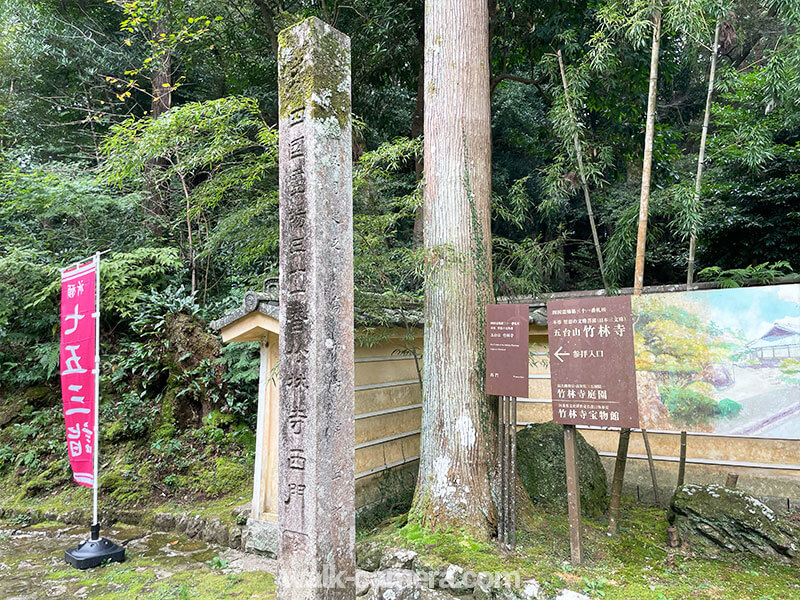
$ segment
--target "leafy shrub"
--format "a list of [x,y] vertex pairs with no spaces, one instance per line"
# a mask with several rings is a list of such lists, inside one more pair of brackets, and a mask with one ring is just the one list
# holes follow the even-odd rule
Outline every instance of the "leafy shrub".
[[741,404],[732,400],[728,398],[723,398],[719,403],[717,407],[717,412],[720,417],[732,417],[738,415],[742,408]]
[[701,382],[696,382],[686,387],[663,387],[659,391],[662,402],[667,408],[671,417],[674,421],[688,425],[703,425],[708,424],[716,417],[732,417],[738,415],[742,409],[742,405],[728,398],[722,400],[718,402],[703,391],[709,388]]
[[667,387],[659,389],[659,393],[663,404],[667,407],[671,418],[676,421],[688,425],[697,425],[708,424],[717,414],[717,402],[711,397],[688,388],[678,387]]
[[743,268],[724,269],[718,266],[707,267],[698,272],[698,279],[705,281],[716,281],[724,288],[731,288],[740,287],[752,282],[763,285],[769,285],[777,278],[793,274],[793,269],[789,262],[781,260],[773,263],[766,262],[756,265],[749,265]]
[[101,409],[104,422],[111,422],[104,433],[104,438],[110,442],[140,439],[147,435],[156,418],[156,406],[146,395],[144,391],[130,391],[123,394],[119,402],[104,404]]
[[16,454],[11,446],[7,445],[0,445],[0,472],[8,465],[12,465]]

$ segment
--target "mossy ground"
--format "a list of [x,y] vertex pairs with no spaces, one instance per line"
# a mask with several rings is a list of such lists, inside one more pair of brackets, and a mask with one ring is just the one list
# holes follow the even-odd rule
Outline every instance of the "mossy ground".
[[0,520],[0,597],[36,600],[40,598],[87,598],[93,600],[129,600],[133,598],[153,600],[170,600],[253,599],[274,600],[275,584],[273,575],[263,570],[244,572],[228,564],[235,560],[230,552],[174,534],[150,534],[139,528],[122,526],[111,529],[111,537],[120,542],[128,541],[126,562],[78,572],[63,562],[63,551],[77,542],[83,532],[82,528],[67,530],[58,524],[42,523],[16,533],[4,528],[4,523]]
[[570,566],[569,533],[566,515],[537,509],[534,527],[518,534],[518,547],[514,553],[500,554],[495,544],[477,541],[454,533],[430,533],[400,517],[361,537],[361,541],[415,549],[430,564],[453,563],[476,572],[519,572],[521,579],[537,578],[551,594],[565,587],[599,598],[626,600],[683,600],[688,598],[723,600],[773,600],[800,599],[800,571],[795,567],[744,557],[704,558],[668,548],[666,512],[658,507],[645,507],[630,500],[626,504],[618,537],[610,538],[606,535],[607,519],[584,520],[585,564],[579,567]]

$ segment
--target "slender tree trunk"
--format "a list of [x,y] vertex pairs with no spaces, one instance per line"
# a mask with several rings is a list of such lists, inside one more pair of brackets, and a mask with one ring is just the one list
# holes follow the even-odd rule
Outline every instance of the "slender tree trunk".
[[[653,148],[657,86],[661,28],[661,7],[658,3],[652,18],[653,28],[648,99],[642,177],[634,281],[634,294],[638,295],[642,293],[643,283],[645,251]],[[614,474],[612,483],[609,528],[609,534],[615,534],[620,513],[622,489],[630,435],[630,428],[621,428]]]
[[278,55],[278,41],[273,14],[271,8],[267,6],[265,0],[255,0],[259,8],[260,13],[266,27],[273,55],[276,59]]
[[[171,84],[171,58],[168,51],[161,58],[160,64],[153,72],[151,78],[151,114],[152,118],[156,119],[171,108],[171,93],[172,89]],[[168,35],[166,23],[163,19],[153,24],[152,39],[156,41],[160,39],[161,34]]]
[[[716,24],[712,53],[706,102],[698,158],[693,203],[695,207],[699,207],[706,144],[709,125],[715,78],[716,64],[719,42],[721,19]],[[693,225],[691,232],[687,273],[687,289],[692,285],[694,272],[695,262],[696,230]]]
[[[163,233],[163,224],[169,214],[168,205],[168,185],[158,183],[159,177],[155,174],[167,166],[167,158],[157,158],[149,162],[149,168],[154,174],[149,178],[154,182],[149,191],[149,197],[145,201],[144,207],[149,230],[153,236],[160,237]],[[151,103],[150,116],[155,120],[171,108],[171,61],[169,54],[165,54],[157,68],[153,72],[150,79],[151,87]],[[157,41],[162,33],[168,34],[165,20],[160,20],[153,25],[152,32],[152,39]]]
[[425,169],[424,240],[428,263],[425,285],[425,341],[422,430],[419,475],[411,516],[427,528],[454,529],[488,539],[497,515],[492,499],[490,475],[494,470],[494,412],[484,389],[485,363],[484,333],[486,304],[492,301],[490,225],[491,162],[487,0],[428,0],[425,9],[425,92],[424,153]]
[[178,174],[181,182],[183,191],[185,198],[185,205],[188,248],[188,256],[190,268],[191,286],[191,292],[194,293],[197,289],[197,274],[195,250],[193,240],[193,233],[190,212],[191,209],[190,198],[184,175],[179,172]]
[[652,18],[653,28],[647,112],[640,200],[640,205],[634,279],[634,294],[641,294],[643,283],[649,202],[650,196],[652,161],[657,91],[658,67],[660,45],[661,23],[661,9],[659,4]]
[[591,203],[588,183],[583,163],[583,156],[582,149],[577,129],[578,122],[577,116],[573,111],[569,95],[569,89],[561,50],[557,50],[557,54],[567,109],[576,127],[573,138],[580,179],[584,194],[585,203],[587,211],[596,252],[601,276],[604,288],[609,288],[605,273],[604,263],[600,244]]
[[[698,158],[693,205],[699,209],[701,187],[704,165],[705,150],[709,125],[712,102],[721,23],[721,18],[716,25],[713,44],[706,102]],[[692,287],[695,265],[696,235],[696,229],[693,224],[690,237],[687,273],[687,291]],[[681,453],[679,463],[678,487],[683,486],[686,463],[686,431],[681,431]]]

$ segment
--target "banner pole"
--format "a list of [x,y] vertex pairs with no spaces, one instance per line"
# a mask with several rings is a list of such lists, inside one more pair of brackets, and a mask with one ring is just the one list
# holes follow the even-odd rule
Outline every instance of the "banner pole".
[[70,565],[81,570],[92,568],[112,562],[125,562],[125,548],[114,543],[110,539],[100,537],[100,528],[98,512],[99,472],[99,420],[100,398],[100,301],[100,268],[101,256],[105,252],[96,252],[92,260],[95,271],[95,310],[93,314],[95,321],[94,392],[95,390],[93,456],[93,516],[90,531],[90,539],[75,547],[65,551],[65,561]]
[[95,533],[98,528],[98,499],[99,477],[98,469],[99,467],[99,436],[100,382],[100,252],[97,252],[94,259],[96,264],[95,300],[96,304],[95,311],[95,399],[94,422],[94,448],[93,457],[94,463],[93,467],[94,473],[93,498],[93,539],[97,539],[99,532]]

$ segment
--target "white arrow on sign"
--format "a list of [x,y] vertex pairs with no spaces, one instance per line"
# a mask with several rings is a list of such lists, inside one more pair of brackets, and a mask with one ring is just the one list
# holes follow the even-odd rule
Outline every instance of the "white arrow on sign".
[[562,356],[569,356],[569,352],[562,352],[564,346],[560,346],[554,353],[555,357],[561,362],[564,362]]

